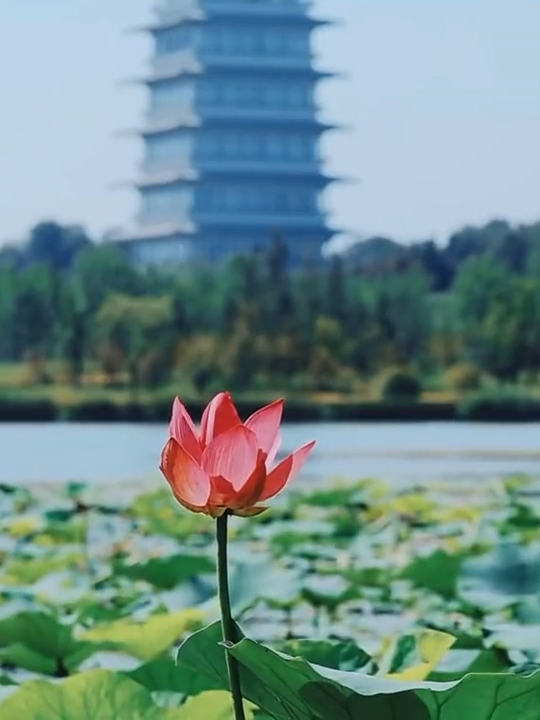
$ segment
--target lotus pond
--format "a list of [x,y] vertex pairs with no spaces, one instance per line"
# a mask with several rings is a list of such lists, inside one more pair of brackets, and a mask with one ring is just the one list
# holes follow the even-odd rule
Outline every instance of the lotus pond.
[[[540,570],[540,491],[537,482],[521,476],[467,487],[437,484],[399,492],[373,480],[312,490],[289,491],[262,517],[231,522],[231,594],[235,617],[246,637],[226,650],[239,660],[248,720],[334,720],[364,718],[386,720],[540,720]],[[209,518],[180,510],[161,481],[151,487],[66,485],[26,489],[4,485],[0,489],[0,714],[1,720],[233,720],[216,598],[214,522]]]

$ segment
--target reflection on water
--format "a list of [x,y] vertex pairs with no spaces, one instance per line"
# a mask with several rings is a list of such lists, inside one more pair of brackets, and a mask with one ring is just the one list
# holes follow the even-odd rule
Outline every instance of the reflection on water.
[[[540,423],[499,425],[458,423],[346,423],[287,424],[283,433],[283,452],[288,451],[313,438],[318,442],[303,474],[306,483],[336,476],[351,479],[370,476],[383,478],[400,483],[421,482],[431,479],[471,479],[498,476],[519,472],[540,476]],[[51,482],[78,479],[98,482],[140,480],[156,475],[160,449],[167,435],[166,426],[150,425],[60,424],[0,424],[0,482]]]

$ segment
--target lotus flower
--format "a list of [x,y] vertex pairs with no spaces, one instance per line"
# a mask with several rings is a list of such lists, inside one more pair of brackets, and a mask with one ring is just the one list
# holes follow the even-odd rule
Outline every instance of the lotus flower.
[[177,397],[174,402],[168,440],[162,452],[160,468],[178,502],[191,511],[219,517],[226,512],[242,516],[254,516],[268,509],[263,503],[277,495],[301,469],[315,442],[308,443],[274,466],[274,462],[280,445],[280,430],[284,401],[278,400],[257,411],[243,424],[229,393],[219,393],[204,410],[199,434],[185,407]]

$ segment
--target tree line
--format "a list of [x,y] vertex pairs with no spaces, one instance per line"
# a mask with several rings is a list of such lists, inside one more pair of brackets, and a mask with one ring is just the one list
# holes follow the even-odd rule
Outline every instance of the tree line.
[[47,364],[57,360],[66,383],[81,384],[93,373],[111,385],[158,387],[183,379],[201,393],[225,386],[235,389],[354,392],[383,374],[401,367],[417,375],[428,386],[474,387],[485,377],[504,382],[535,381],[540,363],[540,224],[515,228],[501,221],[459,231],[442,248],[433,243],[401,244],[375,237],[318,267],[309,265],[292,273],[288,268],[286,245],[277,238],[267,250],[236,257],[221,267],[192,266],[169,270],[133,268],[119,246],[92,242],[83,229],[50,222],[35,226],[25,244],[0,251],[0,362],[25,362],[34,370],[35,382],[47,382]]

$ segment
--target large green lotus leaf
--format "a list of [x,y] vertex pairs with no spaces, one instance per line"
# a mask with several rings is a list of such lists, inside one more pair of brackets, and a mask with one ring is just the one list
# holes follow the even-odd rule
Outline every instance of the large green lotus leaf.
[[178,651],[176,661],[176,667],[178,675],[176,689],[190,696],[209,690],[224,690],[229,688],[228,680],[225,651],[221,645],[222,639],[221,623],[218,621],[192,634],[183,642]]
[[133,580],[144,580],[162,590],[170,590],[184,582],[205,573],[215,573],[215,563],[208,557],[200,555],[181,554],[170,557],[152,559],[145,563],[130,565],[116,564],[114,574],[127,577]]
[[473,720],[537,720],[540,716],[540,672],[526,677],[509,674],[471,674],[466,676],[451,687],[441,692],[436,686],[418,690],[418,694],[429,708],[431,720],[461,720],[465,718]]
[[[172,693],[182,696],[193,696],[204,697],[209,701],[212,697],[217,698],[224,695],[229,698],[228,683],[219,677],[216,681],[199,673],[193,672],[191,668],[186,672],[184,667],[177,667],[174,661],[170,658],[160,658],[143,665],[136,669],[126,673],[129,677],[145,687],[153,693],[167,694]],[[193,701],[189,701],[186,705],[192,709],[200,706]],[[224,661],[225,653],[224,648],[219,646],[218,650]],[[200,718],[208,717],[201,713]],[[223,718],[229,718],[225,714]],[[209,718],[214,716],[208,714]]]
[[[378,714],[386,708],[388,700],[358,697],[353,691],[319,675],[312,666],[303,660],[283,657],[265,647],[244,639],[231,650],[242,664],[241,677],[244,696],[276,720],[349,720],[357,717],[376,718],[380,720],[401,720],[401,716]],[[227,687],[227,672],[224,649],[221,645],[221,629],[219,623],[215,623],[189,637],[179,649],[177,660],[178,670],[193,689],[204,688],[204,677],[215,686]],[[411,714],[402,716],[408,720],[430,720],[426,708],[412,691],[390,699],[390,714],[393,708],[403,707]]]
[[[358,674],[326,669],[327,677],[317,671],[321,666],[313,666],[302,659],[283,656],[251,640],[244,639],[228,650],[241,664],[241,674],[245,696],[278,720],[349,720],[353,718],[376,718],[380,720],[430,720],[430,716],[424,703],[406,683],[367,676],[359,676],[378,683],[384,687],[388,683],[395,683],[396,689],[393,694],[360,693],[334,679],[332,675],[356,678]],[[244,670],[249,670],[247,677]]]
[[150,693],[143,687],[124,676],[101,670],[95,670],[74,676],[60,683],[52,683],[40,680],[27,682],[17,691],[10,695],[0,706],[0,717],[4,720],[176,720],[201,720],[204,715],[195,715],[182,709],[164,709],[156,706]]
[[416,558],[400,575],[409,580],[419,587],[422,587],[437,593],[446,598],[452,598],[456,595],[460,571],[464,558],[460,555],[452,555],[443,550],[438,550],[428,556]]
[[279,718],[285,720],[322,720],[330,717],[339,720],[357,716],[382,720],[461,720],[465,718],[476,720],[538,720],[540,709],[540,673],[528,677],[506,674],[472,674],[455,683],[411,682],[338,671],[311,665],[302,660],[284,657],[248,639],[243,639],[228,651],[256,677],[264,693],[263,702],[257,703],[266,711],[272,713],[269,706],[280,699],[283,709]]
[[352,671],[364,668],[372,662],[371,656],[350,640],[337,641],[329,640],[313,640],[302,639],[298,640],[289,640],[278,644],[276,649],[289,656],[300,657],[309,662],[338,670]]
[[108,624],[96,627],[82,634],[81,639],[96,643],[105,643],[110,647],[131,655],[145,661],[153,659],[169,649],[187,632],[200,626],[204,616],[197,610],[183,610],[175,613],[155,615],[140,623],[129,620],[121,620]]

